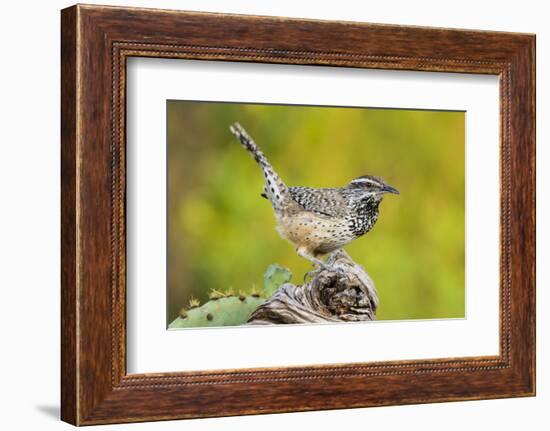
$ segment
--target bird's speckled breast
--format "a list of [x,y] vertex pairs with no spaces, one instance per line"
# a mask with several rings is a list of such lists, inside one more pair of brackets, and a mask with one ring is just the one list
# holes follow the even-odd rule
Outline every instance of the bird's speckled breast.
[[290,216],[282,215],[277,218],[277,230],[282,237],[293,243],[298,247],[307,249],[314,254],[324,254],[335,250],[352,241],[355,237],[350,229],[349,224],[345,219],[335,219],[321,216],[311,212],[302,212]]

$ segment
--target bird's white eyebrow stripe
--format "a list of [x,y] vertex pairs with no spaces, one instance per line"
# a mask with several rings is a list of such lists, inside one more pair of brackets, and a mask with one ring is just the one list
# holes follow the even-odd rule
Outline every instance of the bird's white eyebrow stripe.
[[369,178],[358,178],[353,180],[352,179],[352,183],[368,183],[376,185],[381,185],[380,182],[377,181]]

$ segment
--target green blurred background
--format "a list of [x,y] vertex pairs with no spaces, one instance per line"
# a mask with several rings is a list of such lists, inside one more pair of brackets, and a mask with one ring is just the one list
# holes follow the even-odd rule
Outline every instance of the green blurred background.
[[401,192],[400,196],[388,195],[381,204],[379,221],[370,232],[346,247],[353,259],[364,266],[375,282],[380,297],[379,320],[465,317],[465,114],[461,112],[295,106],[201,102],[167,101],[168,176],[168,286],[167,323],[173,320],[192,297],[204,302],[212,289],[248,293],[262,286],[263,273],[269,264],[276,263],[291,269],[294,283],[300,283],[312,264],[295,254],[293,245],[279,237],[274,228],[274,217],[269,202],[260,197],[264,182],[260,169],[229,131],[229,125],[237,120],[249,132],[287,184],[320,187],[338,187],[363,174],[379,175]]

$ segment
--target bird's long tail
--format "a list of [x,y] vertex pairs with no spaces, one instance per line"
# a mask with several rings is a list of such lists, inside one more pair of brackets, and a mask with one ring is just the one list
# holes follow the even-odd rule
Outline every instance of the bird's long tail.
[[264,194],[271,203],[275,211],[280,211],[290,203],[294,202],[286,185],[281,179],[275,171],[261,150],[238,122],[230,126],[230,130],[239,140],[242,145],[254,158],[262,170],[265,182],[264,190]]

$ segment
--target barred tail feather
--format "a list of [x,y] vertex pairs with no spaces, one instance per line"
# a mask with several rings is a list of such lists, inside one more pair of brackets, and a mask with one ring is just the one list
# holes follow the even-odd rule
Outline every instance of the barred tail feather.
[[230,126],[230,130],[239,140],[242,145],[253,157],[259,165],[262,170],[265,180],[264,193],[267,198],[272,204],[273,208],[277,211],[282,209],[292,198],[287,187],[275,171],[261,150],[238,122]]

